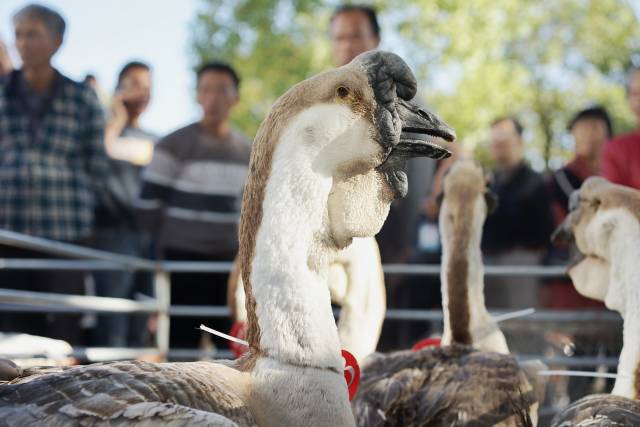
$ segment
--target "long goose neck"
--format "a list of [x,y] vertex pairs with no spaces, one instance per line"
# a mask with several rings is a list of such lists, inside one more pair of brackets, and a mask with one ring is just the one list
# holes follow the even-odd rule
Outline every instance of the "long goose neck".
[[443,300],[445,344],[457,343],[471,345],[472,343],[470,323],[471,321],[470,294],[468,285],[470,266],[468,255],[468,236],[456,234],[449,241],[443,242],[443,249],[441,277],[441,289]]
[[631,233],[629,229],[625,229],[625,236],[617,241],[621,242],[614,247],[612,256],[617,258],[620,262],[613,262],[612,266],[610,287],[614,282],[618,282],[619,288],[623,293],[624,309],[621,313],[623,320],[623,347],[619,357],[618,372],[619,376],[611,393],[634,399],[640,399],[640,313],[638,309],[640,305],[640,269],[637,264],[640,257],[640,232]]
[[[484,290],[484,270],[480,245],[481,230],[475,230],[473,226],[479,226],[480,221],[473,221],[472,214],[461,217],[453,227],[452,231],[443,242],[443,251],[441,277],[441,289],[443,297],[444,325],[444,344],[459,343],[473,346],[485,351],[509,352],[504,337],[489,314],[485,305]],[[474,211],[472,206],[469,211]]]
[[271,174],[267,182],[262,207],[262,220],[255,239],[255,252],[251,264],[250,286],[255,302],[255,313],[260,332],[259,343],[261,354],[285,363],[301,366],[328,368],[341,372],[342,366],[338,336],[331,308],[329,291],[326,285],[327,261],[330,250],[319,236],[326,235],[327,213],[327,200],[332,184],[331,177],[314,172],[312,166],[304,156],[296,156],[295,141],[282,140],[274,154]]
[[[616,382],[612,393],[634,399],[640,399],[640,314],[636,313],[630,313],[623,316],[623,347],[620,354],[617,372],[619,376]],[[637,311],[637,304],[635,309]]]

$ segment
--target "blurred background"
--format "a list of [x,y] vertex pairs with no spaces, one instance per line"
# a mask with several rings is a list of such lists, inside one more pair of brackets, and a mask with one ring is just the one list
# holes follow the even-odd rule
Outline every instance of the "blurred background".
[[[576,107],[597,103],[605,104],[616,122],[616,130],[624,131],[633,126],[633,117],[624,100],[623,72],[640,48],[640,2],[633,0],[583,1],[579,0],[523,2],[517,0],[493,1],[400,1],[391,5],[384,1],[370,2],[378,8],[382,36],[380,48],[401,54],[418,74],[422,98],[456,129],[460,141],[471,149],[482,151],[488,123],[495,117],[506,113],[519,115],[527,128],[527,156],[536,170],[560,166],[573,147],[565,125]],[[195,83],[191,71],[205,59],[222,59],[233,63],[242,73],[241,103],[234,112],[234,123],[251,136],[275,98],[296,82],[332,65],[327,23],[339,1],[258,1],[186,0],[179,2],[142,0],[134,2],[117,0],[107,3],[63,0],[40,2],[62,11],[69,22],[66,40],[54,63],[74,78],[82,79],[86,73],[94,73],[104,90],[111,92],[119,68],[130,58],[141,58],[154,66],[153,100],[142,121],[161,135],[198,115],[192,94]],[[30,2],[21,0],[3,0],[0,5],[0,36],[7,43],[15,64],[20,62],[13,46],[12,13]]]

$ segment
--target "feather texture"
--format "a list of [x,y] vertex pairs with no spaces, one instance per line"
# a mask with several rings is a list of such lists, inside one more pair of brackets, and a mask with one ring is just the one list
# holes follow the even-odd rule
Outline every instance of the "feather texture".
[[364,427],[393,426],[511,426],[531,426],[532,422],[529,415],[529,408],[537,402],[535,392],[514,358],[508,355],[477,351],[467,346],[453,345],[439,348],[430,347],[417,352],[401,351],[385,355],[373,355],[364,366],[360,389],[352,404],[357,424]]
[[58,426],[76,425],[81,426],[164,425],[177,426],[252,426],[256,424],[251,413],[245,406],[244,399],[229,386],[231,368],[217,363],[205,362],[160,364],[133,361],[58,368],[35,368],[27,369],[7,384],[0,386],[0,426],[31,426],[35,425]]

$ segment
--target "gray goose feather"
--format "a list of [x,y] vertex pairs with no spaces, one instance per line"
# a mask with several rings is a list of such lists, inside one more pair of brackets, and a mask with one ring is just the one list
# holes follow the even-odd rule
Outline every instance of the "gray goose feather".
[[578,400],[565,408],[554,417],[552,421],[552,427],[635,427],[640,426],[640,401],[634,400],[624,397],[606,394],[598,394],[596,395],[590,395]]
[[397,426],[411,427],[416,426],[524,426],[533,425],[527,409],[536,402],[536,395],[514,358],[508,355],[478,351],[466,346],[455,344],[447,347],[427,348],[417,352],[400,351],[385,355],[377,354],[370,357],[363,369],[360,388],[352,404],[358,426],[368,427]]
[[173,426],[257,426],[253,417],[240,398],[225,386],[224,381],[211,381],[218,377],[221,364],[210,362],[176,363],[155,364],[137,361],[57,368],[37,368],[25,369],[9,382],[0,386],[0,426],[144,426],[160,425]]

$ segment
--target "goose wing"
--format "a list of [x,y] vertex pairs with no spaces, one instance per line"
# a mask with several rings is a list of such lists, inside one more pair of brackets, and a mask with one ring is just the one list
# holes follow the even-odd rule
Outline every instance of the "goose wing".
[[610,427],[623,427],[640,426],[640,401],[633,400],[619,396],[605,394],[589,395],[574,402],[557,414],[553,419],[551,425],[554,427],[585,427],[589,426]]
[[464,346],[455,345],[441,348],[429,348],[416,352],[405,351],[371,357],[363,370],[360,389],[353,402],[354,415],[359,426],[470,426],[532,426],[529,410],[536,402],[535,394],[515,360],[511,356],[495,353],[483,353]]
[[75,425],[88,426],[164,425],[177,426],[187,425],[202,426],[255,426],[256,422],[241,396],[244,374],[228,366],[211,362],[176,363],[156,364],[136,361],[61,368],[41,368],[27,369],[7,384],[0,386],[0,426],[32,426],[36,425],[59,426]]

